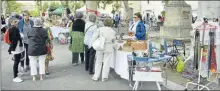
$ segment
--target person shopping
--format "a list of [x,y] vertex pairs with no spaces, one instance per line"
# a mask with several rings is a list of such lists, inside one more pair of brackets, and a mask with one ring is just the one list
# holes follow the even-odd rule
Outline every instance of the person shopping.
[[24,53],[23,55],[24,49],[24,45],[22,40],[22,36],[20,35],[19,30],[17,27],[18,21],[18,19],[14,18],[12,18],[10,22],[11,22],[11,25],[9,29],[8,28],[9,34],[9,39],[11,42],[11,43],[8,50],[9,54],[13,54],[14,56],[14,60],[13,71],[14,77],[13,82],[17,82],[19,83],[23,81],[19,76],[18,78],[18,70],[19,64],[21,61],[22,57],[24,57]]
[[[24,10],[23,15],[24,18],[19,21],[18,26],[20,33],[22,33],[24,37],[23,40],[24,43],[26,56],[25,61],[26,67],[21,69],[26,72],[28,70],[30,70],[29,63],[28,50],[28,46],[29,42],[28,44],[27,32],[32,30],[33,24],[34,24],[32,20],[30,20],[29,15],[30,17],[29,11],[25,11]],[[20,15],[16,15],[18,19],[19,16]],[[24,64],[23,62],[22,67]]]
[[44,28],[46,29],[48,34],[48,38],[46,42],[47,44],[45,45],[49,46],[46,48],[48,48],[47,52],[48,50],[45,62],[45,71],[46,75],[47,75],[51,74],[49,72],[49,63],[51,60],[52,62],[54,58],[52,54],[53,52],[53,37],[52,33],[50,29],[51,22],[48,20],[47,19],[45,23],[44,23],[44,19],[42,19],[43,21],[44,25],[45,24]]
[[74,21],[72,25],[72,29],[70,29],[70,33],[69,33],[71,37],[70,46],[69,44],[69,49],[72,53],[72,62],[73,66],[79,65],[78,64],[79,58],[79,54],[81,58],[81,63],[84,63],[84,42],[83,44],[84,39],[84,35],[85,23],[82,19],[83,17],[83,13],[81,12],[77,12],[75,15],[76,20]]
[[97,25],[95,24],[96,20],[96,16],[95,14],[91,14],[90,16],[89,14],[89,21],[86,23],[85,28],[85,35],[84,39],[85,49],[85,67],[86,71],[89,71],[89,74],[94,74],[93,68],[95,57],[96,52],[92,46],[92,44],[94,41],[93,34],[94,36],[94,34],[97,30]]
[[38,62],[36,61],[39,61],[39,68],[40,80],[43,80],[43,76],[45,73],[45,65],[46,55],[48,51],[47,49],[46,42],[48,38],[48,34],[46,29],[42,27],[43,25],[42,20],[41,18],[38,18],[34,19],[34,24],[33,29],[27,32],[28,42],[29,44],[28,49],[28,53],[30,61],[31,72],[31,76],[33,76],[33,81],[35,81],[36,80],[37,72],[38,74],[37,69],[37,64]]
[[130,28],[129,32],[135,33],[134,34],[135,39],[134,37],[134,39],[139,40],[146,40],[146,30],[145,26],[142,21],[142,19],[141,21],[142,17],[140,13],[135,13],[134,16],[134,22]]
[[[96,51],[96,57],[95,70],[94,77],[93,75],[92,80],[97,81],[99,79],[101,72],[102,74],[102,81],[104,81],[108,80],[108,77],[110,69],[110,64],[112,60],[110,60],[112,56],[112,52],[113,52],[115,47],[114,45],[116,34],[115,32],[111,27],[113,23],[112,19],[107,19],[105,20],[104,21],[104,26],[106,27],[102,27],[98,28],[97,32],[94,35],[94,39],[96,39],[100,36],[103,36],[105,39],[105,43],[104,47],[105,46],[103,51]],[[103,68],[102,66],[103,64]],[[101,71],[102,69],[102,73]]]

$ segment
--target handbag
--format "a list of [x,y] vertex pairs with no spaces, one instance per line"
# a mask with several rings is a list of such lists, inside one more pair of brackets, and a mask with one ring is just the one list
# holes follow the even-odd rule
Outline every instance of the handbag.
[[92,43],[92,47],[97,51],[104,51],[105,43],[105,39],[101,34],[99,29],[99,37]]

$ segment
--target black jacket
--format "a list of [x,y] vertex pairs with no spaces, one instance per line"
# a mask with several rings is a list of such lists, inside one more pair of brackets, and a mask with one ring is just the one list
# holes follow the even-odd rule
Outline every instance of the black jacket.
[[75,31],[84,32],[85,27],[85,23],[82,19],[78,19],[74,21],[72,25],[72,31]]
[[47,54],[46,39],[47,41],[48,35],[48,34],[45,28],[39,27],[33,27],[33,28],[30,32],[29,30],[27,34],[28,38],[28,44],[29,42],[28,47],[28,55],[33,56],[38,56]]
[[[77,20],[73,21],[72,27],[72,31],[84,32],[82,33],[84,33],[85,26],[85,22],[81,19],[75,19]],[[71,36],[70,44],[72,44],[72,38]],[[74,20],[74,19],[73,18],[73,20]]]
[[11,42],[11,43],[8,50],[9,54],[11,54],[11,51],[15,51],[15,49],[17,45],[18,41],[20,41],[19,46],[22,47],[23,46],[22,41],[22,39],[20,35],[19,29],[15,26],[11,26],[8,31],[9,31],[9,39]]

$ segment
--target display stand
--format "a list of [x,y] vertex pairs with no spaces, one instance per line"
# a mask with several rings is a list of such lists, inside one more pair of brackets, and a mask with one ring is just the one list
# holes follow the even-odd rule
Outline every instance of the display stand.
[[[201,76],[202,72],[201,74],[202,68],[202,62],[203,48],[201,48],[201,53],[199,61],[199,70],[198,68],[199,72],[198,81],[197,83],[192,82],[188,82],[186,85],[186,91],[188,87],[190,84],[191,84],[195,86],[198,86],[196,90],[203,90],[205,88],[207,90],[214,90],[217,86],[211,89],[208,87],[211,83],[216,83],[214,81],[216,81],[218,81],[218,74],[216,75],[215,80],[213,81],[210,81],[208,84],[204,85],[201,84]],[[202,41],[200,40],[202,43],[202,47],[203,45],[207,45],[207,44],[203,42],[207,42],[205,40],[205,31],[212,29],[215,30],[217,29],[217,26],[206,23],[203,23],[197,27],[196,28],[197,31],[202,31],[203,33],[204,34],[200,37],[202,37]],[[218,69],[217,72],[219,72]],[[209,70],[208,68],[207,70]]]

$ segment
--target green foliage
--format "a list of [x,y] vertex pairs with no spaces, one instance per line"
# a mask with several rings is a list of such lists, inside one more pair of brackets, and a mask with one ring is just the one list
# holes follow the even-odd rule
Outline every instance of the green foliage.
[[[60,0],[62,6],[66,8],[69,7],[69,0]],[[72,2],[72,1],[71,0],[71,2]]]
[[[116,1],[112,0],[107,0],[105,1],[97,1],[98,5],[98,8],[102,8],[105,9],[106,7],[106,5],[111,4]],[[100,6],[101,5],[103,6]]]
[[163,11],[162,10],[161,15],[165,16],[165,11]]
[[17,3],[17,2],[13,0],[14,1],[7,1],[8,7],[7,5],[6,13],[9,14],[13,12],[15,12],[19,14],[19,12],[20,14],[22,10],[21,9],[22,4],[21,3]]
[[62,5],[60,3],[56,2],[52,2],[50,7],[49,11],[53,11],[60,7],[62,7]]
[[44,12],[47,11],[48,7],[49,7],[49,3],[48,2],[44,2],[42,8],[43,13]]
[[37,7],[39,10],[42,10],[42,0],[35,0]]
[[84,2],[82,1],[72,1],[69,5],[69,9],[70,7],[71,11],[77,11],[75,10],[79,9],[84,6]]
[[30,12],[30,16],[36,17],[40,16],[40,12],[39,9],[36,8],[36,9],[29,11]]
[[123,2],[119,1],[115,1],[113,4],[113,8],[117,11],[121,11],[119,10],[121,7],[121,3]]
[[166,6],[169,2],[169,0],[164,0]]

